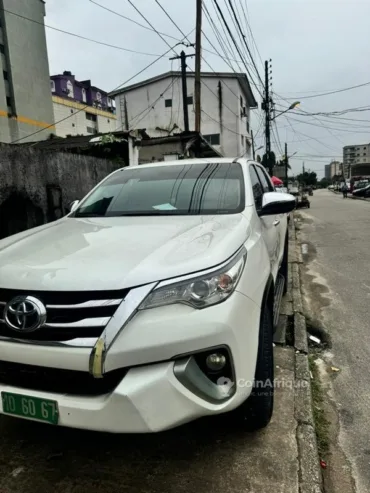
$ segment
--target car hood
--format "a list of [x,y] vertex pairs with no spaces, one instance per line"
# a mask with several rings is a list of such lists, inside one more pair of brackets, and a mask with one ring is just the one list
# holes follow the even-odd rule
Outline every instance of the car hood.
[[64,291],[93,290],[112,290],[135,286],[183,275],[216,266],[229,258],[247,239],[249,232],[249,221],[246,214],[220,216],[179,216],[79,218],[67,217],[56,222],[23,232],[0,241],[0,287],[10,289]]

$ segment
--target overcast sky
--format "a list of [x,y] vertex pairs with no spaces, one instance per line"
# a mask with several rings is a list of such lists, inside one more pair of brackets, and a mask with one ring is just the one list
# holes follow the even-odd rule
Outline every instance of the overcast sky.
[[[272,58],[273,86],[277,111],[289,104],[280,97],[302,100],[299,111],[312,112],[331,112],[370,105],[370,85],[341,93],[314,98],[303,98],[311,95],[370,82],[370,0],[234,0],[241,14],[241,5],[247,5],[250,24],[262,60]],[[301,116],[292,112],[276,119],[281,145],[288,141],[288,154],[298,153],[291,161],[293,173],[300,172],[304,160],[306,168],[317,172],[322,178],[324,165],[334,158],[341,159],[343,145],[370,142],[370,111],[347,113],[339,117]],[[154,60],[155,56],[130,53],[96,44],[47,29],[48,48],[51,75],[69,69],[79,80],[91,79],[95,85],[110,92]],[[46,0],[46,24],[110,44],[155,55],[162,55],[168,48],[164,41],[156,34],[102,9],[88,0]],[[187,35],[195,26],[195,0],[159,0]],[[134,0],[134,4],[142,11],[157,29],[176,38],[182,37],[153,0]],[[127,0],[95,0],[104,6],[145,24],[143,20]],[[171,69],[170,54],[133,80],[138,81]],[[231,70],[220,57],[204,52],[204,57],[216,71]],[[247,38],[260,73],[263,78],[262,64],[247,32]],[[207,21],[203,18],[203,28],[216,47],[220,49]],[[256,134],[259,126],[260,112],[255,112],[253,126]],[[256,147],[263,145],[263,132],[259,131]],[[203,0],[213,15],[213,0]],[[219,0],[220,5],[227,14],[225,0]],[[277,155],[282,154],[274,142],[273,147]],[[171,45],[177,43],[172,38],[165,38]],[[254,88],[256,99],[260,102],[258,91]],[[212,49],[204,39],[204,48]],[[220,27],[214,14],[215,24]]]

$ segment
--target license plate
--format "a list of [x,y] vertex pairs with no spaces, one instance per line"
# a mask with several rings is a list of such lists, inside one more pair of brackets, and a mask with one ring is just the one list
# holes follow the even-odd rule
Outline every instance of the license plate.
[[56,401],[49,400],[11,393],[6,392],[2,392],[1,395],[2,404],[4,413],[15,416],[20,416],[25,418],[34,419],[56,425],[58,422],[59,415],[58,410],[58,405]]

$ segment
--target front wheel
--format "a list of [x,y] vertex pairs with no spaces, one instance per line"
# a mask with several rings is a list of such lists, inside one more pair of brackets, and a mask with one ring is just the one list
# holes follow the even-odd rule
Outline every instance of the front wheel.
[[274,369],[273,346],[273,333],[272,314],[270,309],[265,306],[261,315],[258,350],[255,377],[252,391],[250,397],[243,403],[234,412],[242,427],[250,431],[254,431],[266,427],[270,421],[273,413],[274,395]]

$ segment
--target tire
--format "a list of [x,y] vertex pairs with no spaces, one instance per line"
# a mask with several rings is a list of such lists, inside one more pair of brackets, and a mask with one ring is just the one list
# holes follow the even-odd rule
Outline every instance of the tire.
[[288,236],[285,241],[284,251],[282,263],[279,270],[280,274],[284,276],[285,280],[284,289],[283,294],[285,295],[287,293],[288,287],[288,249],[289,251]]
[[273,331],[271,310],[265,307],[261,313],[258,350],[254,385],[250,397],[234,411],[238,426],[248,431],[255,431],[266,427],[270,421],[273,413],[274,395],[274,368],[273,345]]

